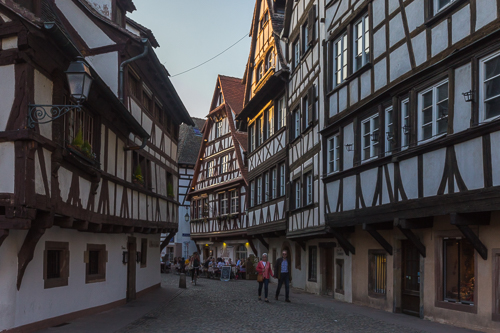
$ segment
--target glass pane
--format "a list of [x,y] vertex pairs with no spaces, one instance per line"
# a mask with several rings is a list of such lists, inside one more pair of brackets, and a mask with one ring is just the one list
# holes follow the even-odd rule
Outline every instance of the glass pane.
[[358,68],[362,67],[362,57],[361,55],[357,55],[355,58],[354,62],[354,66],[355,70],[360,69]]
[[371,132],[370,129],[370,122],[368,121],[366,122],[364,122],[363,125],[363,134],[367,134]]
[[439,118],[446,117],[448,114],[448,100],[446,100],[439,103],[437,105],[437,112],[438,110],[437,118]]
[[370,158],[370,148],[369,146],[363,149],[363,155],[362,159],[364,160]]
[[442,134],[447,132],[448,122],[448,118],[444,118],[437,121],[437,134]]
[[373,130],[375,130],[379,128],[379,117],[378,116],[374,118],[373,119]]
[[459,250],[459,242],[456,240],[444,240],[444,273],[445,293],[444,298],[459,301],[459,270],[459,256],[458,258]]
[[460,297],[460,301],[470,303],[474,303],[474,287],[475,283],[474,264],[474,248],[471,243],[465,240],[461,240],[460,245]]
[[432,125],[428,125],[423,127],[423,140],[428,139],[432,137]]
[[498,56],[486,62],[485,63],[484,67],[485,73],[485,78],[486,80],[490,78],[500,74],[500,56]]
[[438,6],[437,10],[439,10],[451,2],[455,0],[438,0]]
[[426,124],[431,123],[433,118],[432,111],[432,107],[430,107],[428,108],[423,110],[423,120],[422,124]]
[[485,119],[487,119],[498,116],[500,115],[500,97],[498,97],[486,102],[485,103]]
[[500,95],[500,76],[485,82],[485,99],[487,99]]
[[363,138],[363,147],[367,147],[370,146],[370,135],[365,135]]
[[432,91],[430,91],[422,95],[423,104],[423,108],[426,108],[432,105]]
[[374,144],[373,147],[373,155],[371,156],[378,156],[379,154],[379,150],[380,146],[378,142]]
[[437,95],[438,99],[437,102],[443,101],[444,100],[448,98],[448,83],[442,85],[438,87],[437,88]]

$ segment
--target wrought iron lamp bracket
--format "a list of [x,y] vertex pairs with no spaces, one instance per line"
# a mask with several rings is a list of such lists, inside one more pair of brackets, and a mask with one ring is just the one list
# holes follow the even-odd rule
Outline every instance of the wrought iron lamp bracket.
[[36,124],[43,124],[51,122],[63,116],[67,113],[73,110],[80,112],[82,108],[82,104],[74,105],[37,105],[29,104],[28,125],[29,128],[34,128]]

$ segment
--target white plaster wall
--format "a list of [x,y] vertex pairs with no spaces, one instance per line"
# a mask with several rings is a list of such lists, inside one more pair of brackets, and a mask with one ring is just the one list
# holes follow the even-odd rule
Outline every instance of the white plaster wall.
[[13,142],[5,142],[0,144],[0,169],[2,173],[2,177],[0,177],[0,193],[14,193],[15,179],[15,147]]
[[[490,134],[491,146],[491,152],[492,166],[496,166],[500,165],[500,131],[498,131]],[[493,167],[492,170],[492,175],[493,185],[496,186],[500,185],[500,168],[498,167]]]
[[452,42],[453,44],[468,36],[470,33],[470,5],[467,5],[457,12],[452,16]]
[[0,131],[5,131],[6,127],[12,108],[14,102],[15,94],[15,69],[14,65],[9,65],[7,66],[0,66],[0,102]]
[[117,160],[116,159],[116,140],[117,138],[115,133],[110,129],[108,129],[108,149],[106,158],[108,159],[107,166],[107,172],[113,175],[115,175],[115,168]]
[[71,185],[72,176],[72,172],[67,169],[64,168],[64,167],[60,167],[58,171],[58,180],[60,185],[61,193],[61,198],[63,202],[66,202],[68,198]]
[[374,0],[372,8],[373,8],[373,25],[374,27],[378,25],[381,21],[385,19],[385,0]]
[[63,0],[55,0],[55,4],[61,11],[87,45],[91,48],[96,48],[115,44],[86,14],[79,9],[73,1]]
[[[126,296],[127,268],[122,262],[122,251],[126,248],[128,235],[81,233],[73,230],[54,227],[46,231],[35,248],[34,259],[27,267],[20,290],[16,290],[17,264],[17,254],[26,236],[26,231],[12,231],[0,249],[0,290],[2,294],[0,301],[0,330],[11,328],[85,309],[123,300]],[[68,286],[44,289],[43,272],[43,254],[46,241],[69,241],[70,261],[70,268]],[[85,273],[84,253],[88,244],[105,244],[108,252],[108,261],[106,265],[106,281],[86,284]],[[153,262],[158,262],[158,253],[151,247],[151,257],[147,256],[151,263],[151,271],[137,272],[137,280],[142,289],[152,286],[160,282],[159,266]],[[150,239],[159,238],[151,234]],[[135,235],[139,240],[143,235]]]
[[423,181],[424,189],[423,189],[425,197],[437,195],[437,192],[443,175],[444,169],[446,152],[446,148],[442,148],[425,154],[423,156]]
[[455,87],[454,110],[453,127],[454,133],[456,133],[470,128],[471,115],[471,111],[472,103],[466,103],[462,93],[471,90],[471,65],[470,63],[455,69]]
[[0,12],[0,16],[3,20],[5,22],[11,22],[12,20],[4,14]]
[[426,35],[426,31],[424,31],[413,38],[412,38],[411,42],[412,44],[415,61],[416,66],[419,66],[427,60],[427,52]]
[[115,95],[118,96],[118,71],[119,67],[118,60],[118,52],[114,52],[106,53],[87,57],[86,59],[96,71],[103,80],[108,86]]
[[408,27],[410,33],[413,31],[422,24],[424,23],[424,15],[425,11],[424,6],[424,0],[416,0],[407,5],[405,9],[407,20]]
[[414,180],[418,179],[418,157],[414,157],[400,162],[400,173],[403,187],[408,198],[409,199],[413,199],[418,198],[418,182]]
[[374,91],[376,91],[386,86],[387,82],[387,61],[385,57],[383,59],[378,62],[374,65],[374,78],[375,76],[374,85]]
[[407,43],[405,43],[390,54],[390,80],[393,81],[401,76],[411,70],[411,65],[410,61]]
[[432,47],[431,51],[433,57],[434,56],[443,51],[448,47],[448,22],[445,20],[432,29]]
[[[52,81],[45,76],[41,73],[35,69],[34,74],[34,100],[35,104],[44,105],[52,105],[52,99],[53,85]],[[39,124],[40,134],[48,139],[52,140],[52,123],[50,122],[46,124]]]
[[386,25],[383,25],[380,29],[375,32],[373,36],[374,43],[373,48],[373,53],[374,59],[376,59],[382,54],[386,51]]
[[356,205],[356,176],[352,176],[348,177],[343,178],[343,211],[346,211],[355,209]]
[[481,0],[478,2],[476,2],[476,25],[475,29],[477,30],[483,27],[492,21],[497,18],[497,0]]
[[3,50],[14,49],[18,47],[18,37],[16,36],[10,36],[12,37],[7,37],[0,40],[1,42],[1,49]]
[[378,168],[374,168],[360,174],[360,178],[362,191],[364,200],[367,207],[371,207],[375,191],[376,183],[377,185]]
[[[482,138],[480,137],[462,143],[455,146],[455,152],[456,154],[458,167],[461,175],[469,191],[470,190],[484,188],[483,158],[482,143]],[[454,191],[459,191],[456,187]]]
[[405,35],[401,13],[398,13],[396,16],[389,21],[389,39],[390,47],[394,46],[395,44],[405,37]]
[[160,234],[144,235],[137,234],[137,251],[141,251],[141,239],[146,238],[148,242],[147,257],[147,263],[146,267],[141,268],[141,264],[137,262],[136,277],[136,291],[139,292],[145,289],[157,284],[161,282],[160,267],[160,248],[155,246],[160,244]]

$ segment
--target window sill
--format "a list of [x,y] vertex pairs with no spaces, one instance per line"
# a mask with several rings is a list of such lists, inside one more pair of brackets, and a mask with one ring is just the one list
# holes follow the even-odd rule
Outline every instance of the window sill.
[[474,305],[468,305],[464,304],[445,301],[436,300],[435,303],[435,307],[452,310],[464,312],[477,314],[477,307],[474,303]]
[[47,289],[59,287],[68,286],[68,278],[66,277],[64,278],[60,277],[62,278],[45,279],[44,284],[44,289]]
[[341,294],[344,295],[345,293],[346,292],[342,289],[335,289],[335,293]]
[[308,279],[308,282],[313,282],[317,283],[317,279]]

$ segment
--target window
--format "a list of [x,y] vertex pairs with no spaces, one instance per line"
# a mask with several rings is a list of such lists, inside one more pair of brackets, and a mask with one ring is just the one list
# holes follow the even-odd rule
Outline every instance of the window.
[[449,5],[455,1],[456,0],[432,0],[434,1],[434,5],[435,9],[434,12],[435,14],[442,10]]
[[280,167],[280,183],[279,181],[280,187],[280,196],[284,196],[285,194],[285,188],[286,184],[285,183],[285,164],[281,164]]
[[238,213],[239,211],[239,190],[234,190],[230,192],[231,202],[231,208],[230,213],[233,214]]
[[115,21],[119,26],[123,27],[125,26],[124,21],[125,23],[125,17],[123,9],[117,4],[115,8],[116,10],[115,17]]
[[245,260],[247,257],[247,249],[245,245],[240,245],[237,247],[236,254],[236,260],[240,259]]
[[480,102],[479,104],[481,121],[491,119],[500,116],[500,53],[497,53],[480,61]]
[[264,125],[265,127],[264,113],[259,119],[258,125],[259,124],[258,128],[259,134],[259,143],[258,141],[259,147],[264,142],[266,138],[264,136]]
[[198,218],[202,218],[203,216],[203,211],[202,200],[197,200],[197,216]]
[[268,124],[267,129],[268,133],[267,138],[268,138],[274,135],[274,107],[271,107],[268,111]]
[[370,296],[377,296],[386,294],[386,276],[387,268],[386,255],[384,251],[376,250],[369,250],[369,283],[368,287]]
[[143,84],[142,103],[144,108],[151,114],[153,114],[154,110],[152,94],[151,90],[144,85]]
[[260,82],[260,81],[262,78],[262,63],[258,65],[256,71],[256,83]]
[[335,292],[339,293],[344,294],[344,259],[336,259],[336,275]]
[[146,238],[142,238],[141,241],[141,248],[140,263],[141,263],[140,267],[142,268],[147,267],[147,259],[148,241]]
[[208,173],[207,177],[209,178],[214,176],[214,160],[208,162]]
[[261,24],[261,29],[265,26],[269,19],[269,13],[267,10],[261,19],[260,26]]
[[299,40],[297,37],[297,39],[292,45],[293,58],[292,61],[293,65],[293,69],[297,68],[300,62],[300,47]]
[[475,279],[474,248],[467,239],[443,239],[443,248],[443,276],[444,274],[443,282],[444,284],[443,289],[444,293],[443,298],[446,301],[465,304],[474,304],[475,300]]
[[354,47],[353,58],[354,61],[353,66],[353,73],[369,62],[370,45],[369,42],[369,18],[367,13],[365,16],[355,23],[353,29],[354,29],[353,34],[354,39],[353,43]]
[[226,192],[222,193],[219,193],[220,212],[220,215],[223,215],[228,214],[228,193]]
[[327,146],[328,152],[328,173],[331,173],[339,171],[340,163],[340,135],[338,134],[328,139],[328,148]]
[[306,205],[309,205],[313,203],[313,177],[312,172],[308,172],[305,177],[306,183],[306,195],[305,199],[306,201]]
[[274,56],[273,49],[269,50],[266,56],[265,64],[265,68],[266,72],[270,69],[274,67]]
[[260,117],[256,120],[255,127],[255,133],[256,147],[259,147],[262,143],[262,134],[263,136],[262,129],[262,117]]
[[267,171],[264,175],[264,202],[265,202],[269,201],[269,174]]
[[347,54],[347,33],[344,33],[341,37],[334,42],[334,82],[333,87],[334,87],[342,83],[347,77],[347,65],[348,61]]
[[93,118],[84,108],[80,111],[72,110],[67,113],[64,117],[65,121],[65,138],[68,144],[72,145],[76,137],[81,135],[82,142],[88,142],[92,148],[94,145],[94,123]]
[[308,271],[308,280],[311,281],[317,281],[317,247],[315,246],[309,246],[309,257],[308,266],[309,264]]
[[301,257],[302,249],[300,245],[296,243],[295,246],[295,268],[301,270]]
[[203,198],[203,208],[202,206],[203,212],[203,217],[208,217],[209,215],[209,207],[208,198]]
[[87,251],[85,252],[86,274],[86,283],[90,283],[101,282],[105,281],[106,273],[106,268],[107,256],[106,245],[87,244]]
[[258,177],[257,180],[257,203],[259,206],[262,202],[262,177]]
[[253,180],[250,184],[250,207],[253,207],[255,204],[255,183]]
[[140,80],[134,75],[129,71],[128,79],[129,87],[129,94],[140,100],[140,94],[141,92],[139,88],[140,86]]
[[302,27],[302,53],[304,54],[308,51],[309,47],[309,43],[308,42],[309,38],[308,33],[308,23],[306,22]]
[[45,241],[44,262],[44,289],[64,286],[68,286],[69,268],[69,242],[57,242]]
[[292,139],[298,138],[300,135],[301,131],[301,127],[300,110],[298,107],[293,113],[293,132]]
[[401,148],[404,149],[408,147],[409,145],[410,123],[409,114],[409,99],[406,99],[401,102]]
[[226,155],[222,157],[221,171],[222,175],[223,173],[227,173],[229,170],[229,155]]
[[286,126],[286,107],[285,98],[284,96],[280,98],[277,103],[278,114],[277,125],[277,130],[279,130],[284,127]]
[[249,127],[248,133],[250,144],[250,151],[254,151],[256,147],[255,130],[255,126],[254,124],[250,126]]
[[295,204],[294,208],[297,209],[301,207],[301,184],[300,180],[295,180],[294,183],[294,198]]
[[275,199],[277,196],[277,169],[275,168],[273,168],[271,174],[272,172],[271,189],[271,199]]
[[448,81],[444,81],[418,94],[418,112],[419,134],[419,141],[426,140],[438,135],[447,132],[448,122]]
[[302,102],[303,107],[302,111],[304,116],[304,123],[303,125],[305,130],[309,125],[309,120],[310,122],[308,108],[309,110],[309,103],[308,98],[307,96],[303,98],[303,104]]
[[362,121],[361,127],[362,129],[362,137],[361,141],[362,147],[362,161],[364,161],[374,157],[377,157],[379,153],[379,117],[377,113],[369,118]]
[[393,110],[392,106],[385,109],[385,134],[386,132],[385,139],[385,149],[386,155],[391,153],[393,149],[393,145],[395,144],[395,136],[393,122]]
[[216,122],[216,127],[215,138],[217,138],[221,136],[222,136],[223,122],[223,120],[219,120],[221,121]]

